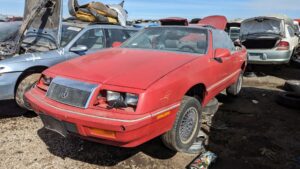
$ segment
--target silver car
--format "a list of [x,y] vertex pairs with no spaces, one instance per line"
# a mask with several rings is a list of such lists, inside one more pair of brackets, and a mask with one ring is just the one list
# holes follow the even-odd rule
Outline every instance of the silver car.
[[247,48],[249,55],[249,64],[285,64],[289,63],[297,48],[299,43],[299,39],[298,34],[294,28],[294,24],[292,20],[285,16],[264,16],[262,17],[257,17],[248,19],[243,21],[241,25],[241,41],[243,45]]
[[24,98],[24,93],[36,83],[40,77],[40,73],[47,68],[56,64],[73,58],[91,53],[101,49],[111,47],[114,42],[123,42],[136,32],[137,30],[125,28],[125,27],[113,25],[106,25],[82,23],[75,22],[64,22],[62,28],[62,33],[61,44],[58,49],[44,52],[36,52],[8,58],[0,61],[0,100],[15,99],[20,106],[27,109],[31,109]]

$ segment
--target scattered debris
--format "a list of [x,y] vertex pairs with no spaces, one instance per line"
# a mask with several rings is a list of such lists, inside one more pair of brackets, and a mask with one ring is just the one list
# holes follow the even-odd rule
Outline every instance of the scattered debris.
[[207,145],[208,135],[204,132],[202,131],[204,130],[200,130],[198,134],[197,138],[193,145],[189,148],[190,149],[186,151],[186,153],[193,154],[197,154],[205,152],[205,145]]
[[260,102],[256,100],[252,100],[252,103],[257,104]]
[[194,160],[190,166],[189,165],[188,169],[208,169],[211,164],[216,161],[217,157],[217,155],[212,152],[208,151],[207,152],[202,154]]

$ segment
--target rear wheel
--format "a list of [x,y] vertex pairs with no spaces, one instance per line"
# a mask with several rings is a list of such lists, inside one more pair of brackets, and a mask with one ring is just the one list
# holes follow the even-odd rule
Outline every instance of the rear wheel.
[[228,96],[232,96],[234,97],[238,96],[242,88],[243,82],[243,73],[241,73],[238,78],[236,82],[237,83],[235,83],[227,88],[226,91],[226,92]]
[[19,84],[16,91],[15,98],[16,102],[20,107],[31,111],[32,110],[29,103],[28,102],[25,97],[25,93],[31,89],[36,84],[39,79],[41,75],[40,73],[35,73],[30,75],[29,75],[24,78]]
[[199,132],[201,125],[201,113],[202,111],[200,102],[196,99],[192,97],[189,97],[185,96],[183,100],[179,110],[177,114],[176,120],[174,123],[173,128],[162,136],[163,143],[169,148],[175,151],[180,152],[186,152],[192,145],[195,141]]

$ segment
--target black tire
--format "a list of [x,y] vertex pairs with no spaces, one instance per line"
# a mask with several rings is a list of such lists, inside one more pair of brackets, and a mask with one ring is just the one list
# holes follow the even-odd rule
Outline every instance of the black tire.
[[278,98],[277,99],[277,103],[283,106],[290,108],[300,109],[300,95],[298,94],[291,93],[287,92],[288,93],[283,93],[279,94]]
[[[166,146],[172,150],[179,152],[187,152],[190,147],[192,146],[196,139],[198,134],[201,127],[201,114],[202,110],[200,102],[196,99],[192,97],[185,96],[182,102],[179,110],[177,113],[176,121],[174,123],[173,128],[162,136],[162,140],[165,145]],[[193,124],[194,125],[189,128],[187,128],[189,124],[186,123],[186,121],[193,120]],[[188,115],[194,115],[194,117],[190,116]],[[190,132],[185,132],[188,131]]]
[[286,82],[284,86],[284,89],[288,91],[294,92],[298,94],[300,94],[300,81],[298,80],[290,80],[286,81]]
[[217,99],[215,98],[214,98],[204,107],[202,113],[203,111],[203,115],[212,115],[216,113],[217,112],[219,107],[219,103]]
[[39,79],[41,75],[40,73],[35,73],[30,75],[29,75],[22,79],[18,85],[16,90],[15,99],[17,104],[22,108],[26,109],[30,111],[32,111],[32,110],[29,103],[27,102],[25,97],[25,93],[32,88],[36,84]]
[[230,96],[235,97],[239,95],[242,88],[243,82],[243,73],[241,73],[238,78],[236,82],[232,85],[227,88],[226,91],[227,95]]
[[298,62],[300,60],[299,51],[298,50],[300,49],[295,49],[293,52],[293,53],[291,57],[291,62]]
[[69,0],[68,3],[69,14],[72,16],[76,16],[77,11],[79,7],[78,1],[76,0]]

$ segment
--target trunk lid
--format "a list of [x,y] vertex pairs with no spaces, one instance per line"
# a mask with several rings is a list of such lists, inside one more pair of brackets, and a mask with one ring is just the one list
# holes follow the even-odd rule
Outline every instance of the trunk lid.
[[209,16],[204,18],[197,23],[200,25],[207,26],[211,26],[217,29],[224,30],[225,30],[228,22],[226,17],[224,16],[215,15],[213,16]]
[[254,17],[256,18],[251,18],[243,21],[241,24],[241,35],[242,39],[255,36],[276,36],[274,37],[283,36],[284,34],[284,20],[279,18],[273,17]]

